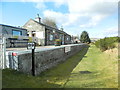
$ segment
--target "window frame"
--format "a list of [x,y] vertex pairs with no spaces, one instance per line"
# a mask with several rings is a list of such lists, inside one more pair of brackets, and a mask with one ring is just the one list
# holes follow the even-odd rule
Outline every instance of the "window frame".
[[[53,34],[49,34],[49,40],[52,41],[54,40],[54,37]],[[51,38],[53,38],[51,39]],[[52,36],[52,37],[51,37]]]
[[[12,35],[15,36],[22,36],[22,31],[18,30],[16,30],[12,29]],[[19,32],[20,32],[20,35],[14,35],[13,31],[14,33],[14,31]]]

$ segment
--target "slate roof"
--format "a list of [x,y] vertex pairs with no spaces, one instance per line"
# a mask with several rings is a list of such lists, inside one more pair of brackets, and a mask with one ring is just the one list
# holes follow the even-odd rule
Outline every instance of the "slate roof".
[[65,32],[53,27],[47,25],[42,23],[40,23],[32,19],[29,19],[41,25],[45,26],[45,28],[49,30],[53,30],[53,29],[60,33],[63,33],[68,35],[70,35]]
[[20,27],[18,27],[8,25],[0,24],[0,26],[3,26],[10,27],[18,29],[26,30],[28,30]]

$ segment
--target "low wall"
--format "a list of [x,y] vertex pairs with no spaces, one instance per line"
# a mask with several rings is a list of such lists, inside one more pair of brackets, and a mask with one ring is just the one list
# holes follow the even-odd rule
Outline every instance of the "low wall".
[[[78,44],[76,45],[67,45],[62,47],[56,48],[50,50],[42,51],[38,52],[40,51],[35,52],[35,75],[39,75],[42,71],[46,71],[45,70],[57,65],[58,64],[64,61],[71,56],[75,54],[84,48],[88,46],[89,45],[83,44]],[[32,57],[31,53],[24,53],[26,54],[22,54],[18,55],[18,70],[25,73],[30,74],[32,74]]]

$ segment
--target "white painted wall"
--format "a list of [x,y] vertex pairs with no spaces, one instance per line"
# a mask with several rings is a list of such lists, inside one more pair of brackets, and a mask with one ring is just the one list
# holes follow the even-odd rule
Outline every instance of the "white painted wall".
[[35,32],[36,36],[38,39],[38,44],[40,45],[44,45],[45,43],[45,34],[44,36],[45,32],[43,31],[38,31],[40,32]]
[[44,32],[42,31],[38,32],[36,32],[36,37],[42,39],[46,38],[44,36]]

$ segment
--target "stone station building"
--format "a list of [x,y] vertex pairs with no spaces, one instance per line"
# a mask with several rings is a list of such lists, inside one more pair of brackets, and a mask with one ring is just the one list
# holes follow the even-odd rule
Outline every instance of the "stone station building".
[[71,42],[71,36],[62,30],[60,30],[56,28],[54,28],[50,26],[46,25],[41,22],[41,18],[38,16],[38,17],[34,19],[36,20],[31,19],[22,27],[26,29],[27,29],[28,35],[31,37],[37,37],[38,39],[39,40],[35,41],[38,45],[46,46],[47,45],[54,45],[56,39],[60,39],[61,41],[61,45],[70,44]]

